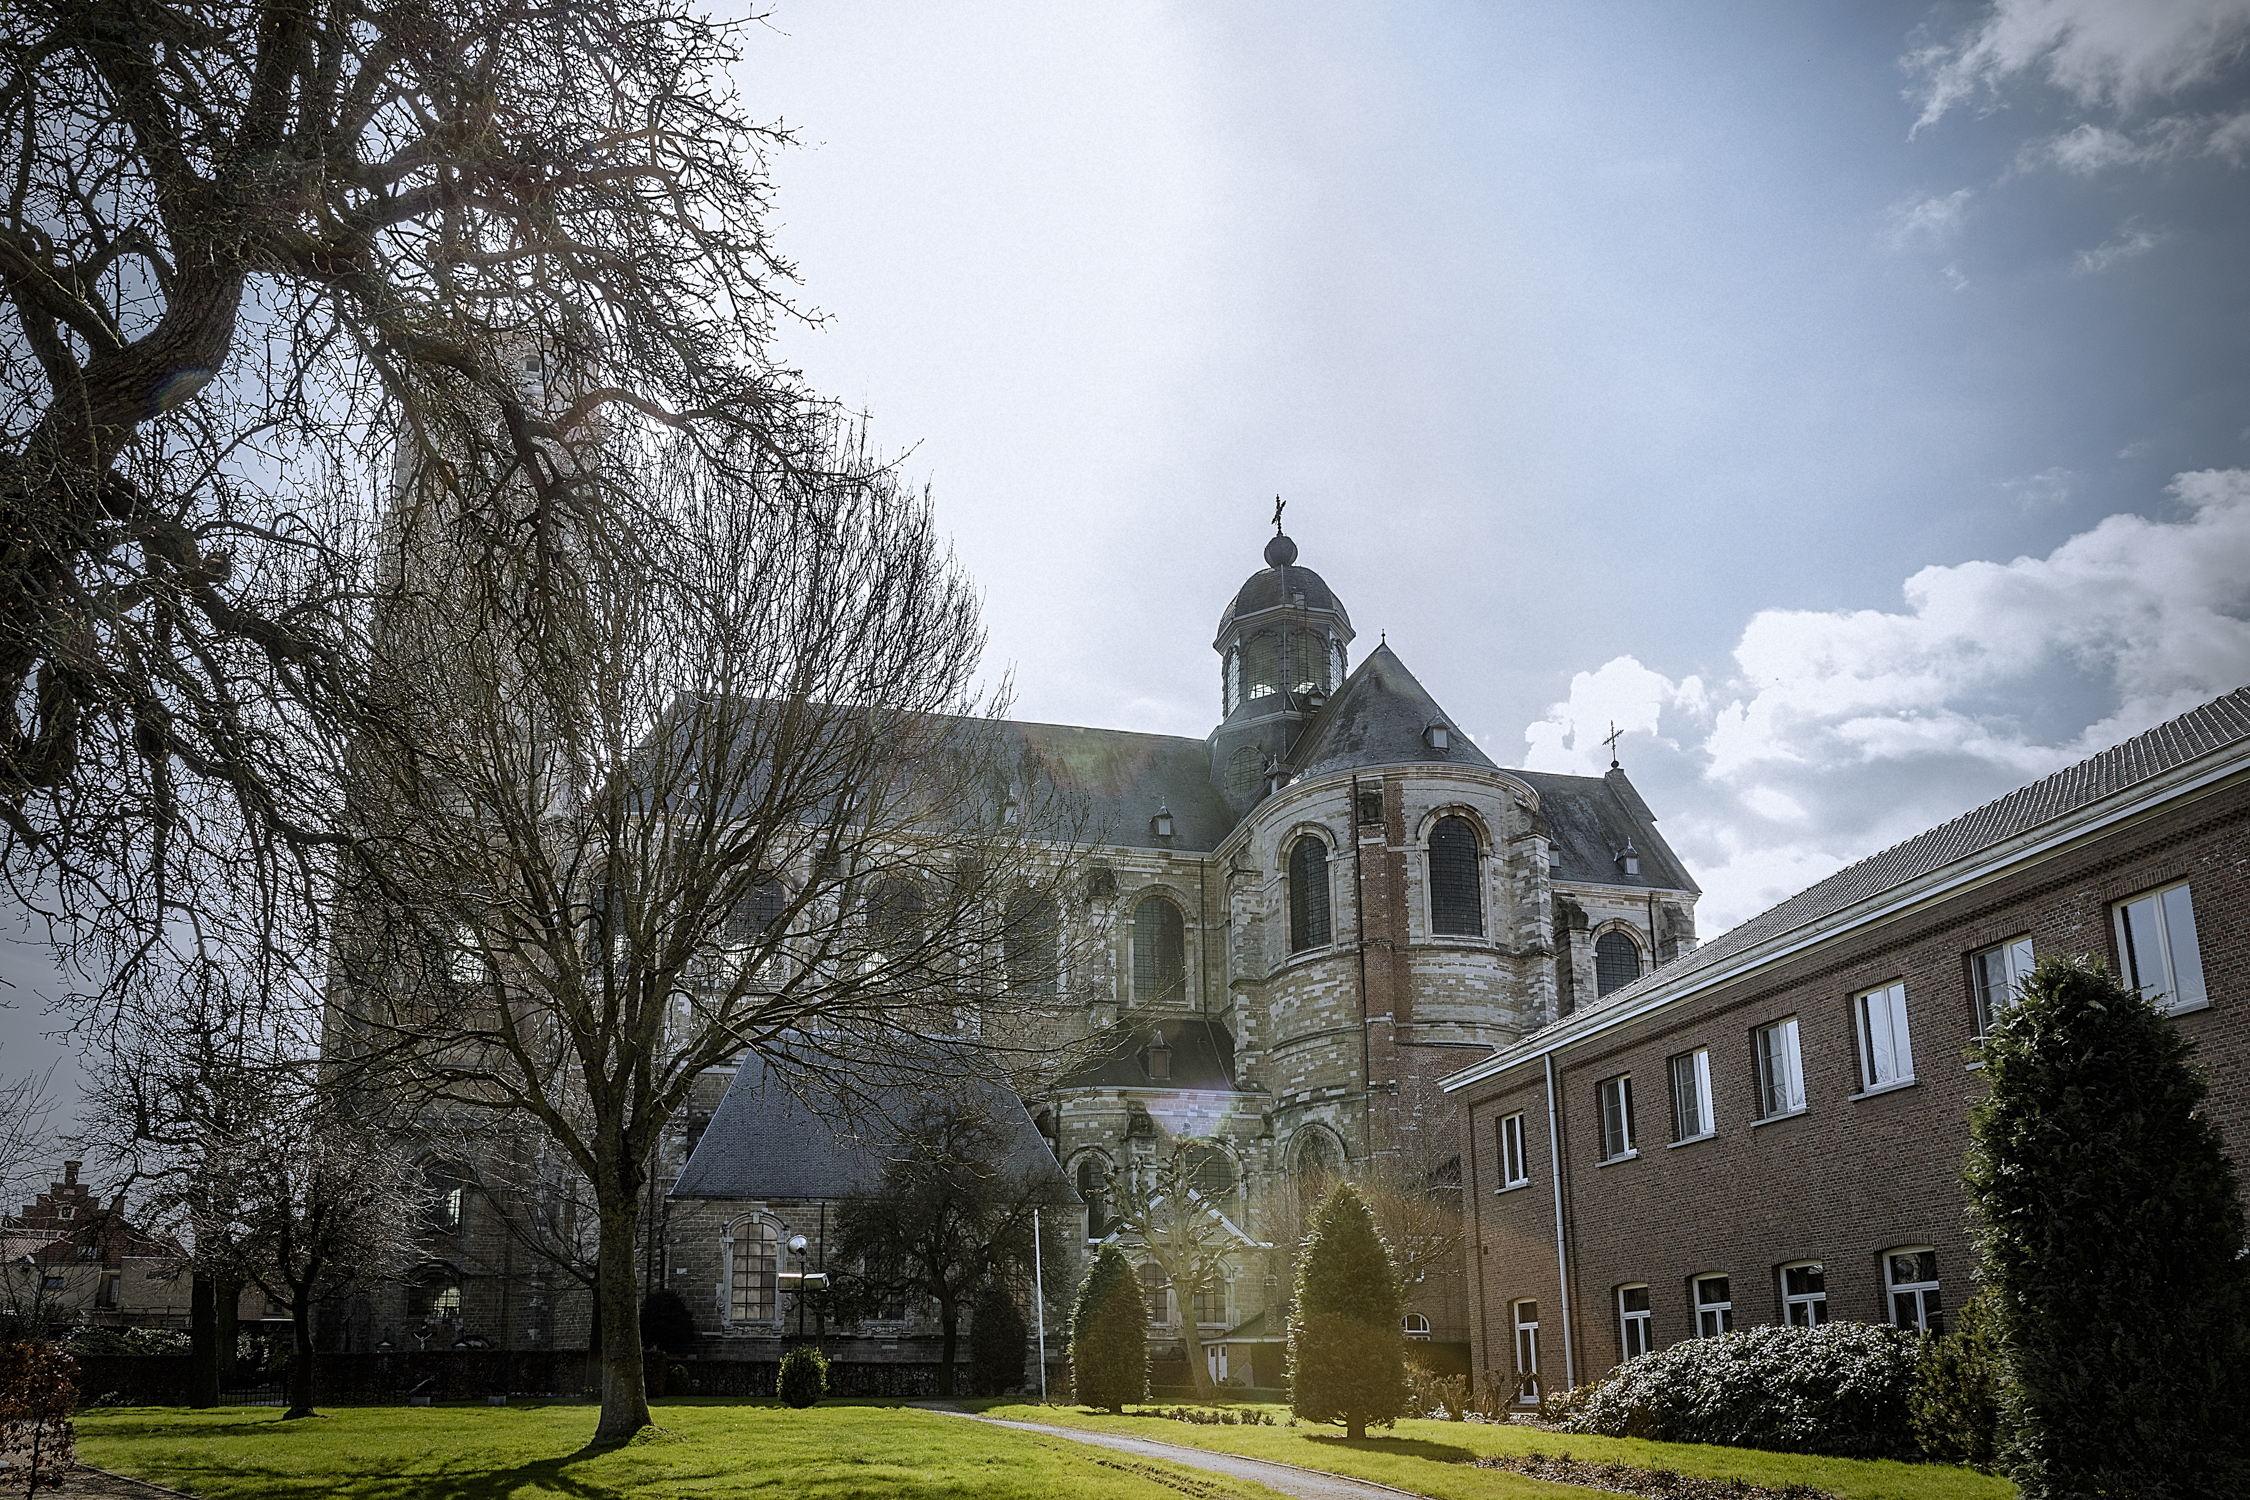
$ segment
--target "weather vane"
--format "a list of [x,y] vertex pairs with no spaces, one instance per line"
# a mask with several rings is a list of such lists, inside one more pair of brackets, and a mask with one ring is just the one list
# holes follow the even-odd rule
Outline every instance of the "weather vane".
[[1614,721],[1610,721],[1610,733],[1606,738],[1604,742],[1609,745],[1612,755],[1612,769],[1618,768],[1618,763],[1616,751],[1617,743],[1621,735]]
[[1277,536],[1282,534],[1282,518],[1286,503],[1277,493],[1273,521]]

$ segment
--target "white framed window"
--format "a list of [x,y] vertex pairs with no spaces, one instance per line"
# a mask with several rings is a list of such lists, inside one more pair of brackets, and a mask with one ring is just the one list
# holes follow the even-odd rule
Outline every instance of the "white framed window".
[[1671,1058],[1670,1065],[1675,1121],[1675,1142],[1691,1140],[1712,1134],[1714,1129],[1708,1048],[1701,1048]]
[[1732,1331],[1734,1324],[1729,1277],[1722,1275],[1696,1277],[1693,1282],[1693,1297],[1697,1321],[1697,1337],[1714,1338]]
[[2183,882],[2118,903],[2114,909],[2120,963],[2126,984],[2148,995],[2163,1011],[2176,1012],[2201,1008],[2208,1004],[2189,886]]
[[761,1220],[749,1220],[734,1225],[725,1246],[728,1264],[728,1322],[770,1322],[777,1317],[778,1242],[773,1225]]
[[1809,1261],[1785,1265],[1781,1270],[1784,1316],[1785,1323],[1801,1327],[1813,1327],[1829,1322],[1829,1315],[1825,1285],[1825,1270],[1823,1262]]
[[1978,1036],[1987,1035],[1999,1017],[2016,1000],[2019,985],[2034,965],[2031,938],[2020,937],[1973,954],[1970,960]]
[[1521,1111],[1502,1118],[1499,1123],[1499,1140],[1503,1187],[1521,1186],[1529,1182],[1525,1146],[1525,1116]]
[[1935,1250],[1928,1247],[1900,1247],[1884,1255],[1885,1277],[1893,1323],[1901,1328],[1937,1333],[1943,1332],[1943,1312]]
[[1914,1080],[1914,1071],[1903,982],[1897,982],[1858,995],[1854,1001],[1855,1022],[1858,1035],[1863,1088],[1870,1090]]
[[1623,1358],[1629,1360],[1650,1352],[1652,1346],[1652,1313],[1649,1287],[1644,1284],[1620,1287],[1618,1295]]
[[1635,1155],[1631,1082],[1630,1075],[1620,1075],[1600,1082],[1599,1089],[1603,1150],[1603,1159],[1608,1162]]
[[1806,1107],[1801,1060],[1798,1019],[1792,1016],[1760,1028],[1756,1033],[1756,1056],[1759,1080],[1761,1117],[1769,1119],[1798,1112]]
[[1539,1304],[1534,1300],[1515,1301],[1512,1309],[1515,1334],[1515,1368],[1519,1384],[1518,1401],[1534,1405],[1539,1399]]
[[1427,1317],[1419,1313],[1407,1313],[1402,1319],[1402,1332],[1407,1339],[1422,1341],[1430,1340],[1431,1335],[1431,1326]]

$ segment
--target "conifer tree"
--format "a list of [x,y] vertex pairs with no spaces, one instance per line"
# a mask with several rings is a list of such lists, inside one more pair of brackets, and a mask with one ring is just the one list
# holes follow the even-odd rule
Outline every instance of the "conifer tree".
[[1070,1359],[1076,1399],[1087,1406],[1120,1414],[1127,1402],[1146,1399],[1148,1367],[1146,1310],[1132,1266],[1116,1245],[1103,1246],[1082,1286],[1073,1309],[1070,1330]]
[[971,1363],[976,1390],[983,1395],[996,1395],[1025,1384],[1027,1323],[1011,1289],[997,1276],[986,1283],[973,1302],[969,1338]]
[[2250,1493],[2250,1286],[2235,1173],[2213,1124],[2200,1112],[2208,1090],[2177,1024],[2093,962],[2052,958],[2040,963],[1982,1050],[1989,1095],[1971,1116],[1972,1146],[1965,1171],[1994,1324],[2013,1384],[2011,1472],[2028,1500],[2080,1495],[2189,1496]]
[[1349,1438],[1364,1438],[1367,1424],[1389,1425],[1404,1413],[1408,1390],[1402,1335],[1402,1299],[1394,1264],[1366,1203],[1349,1183],[1339,1183],[1318,1206],[1299,1258],[1288,1338],[1288,1378],[1293,1413],[1303,1420],[1344,1423]]

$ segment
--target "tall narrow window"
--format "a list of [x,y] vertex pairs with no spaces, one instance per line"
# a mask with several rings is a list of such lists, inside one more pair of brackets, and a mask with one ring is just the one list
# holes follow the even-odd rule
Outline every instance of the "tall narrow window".
[[1278,641],[1272,633],[1259,633],[1246,643],[1243,666],[1244,690],[1248,699],[1254,700],[1273,696],[1280,684],[1281,666]]
[[1529,1182],[1526,1166],[1523,1112],[1517,1112],[1499,1120],[1499,1133],[1503,1186],[1516,1186]]
[[1708,1048],[1703,1048],[1671,1058],[1671,1076],[1675,1113],[1675,1141],[1686,1141],[1711,1134],[1715,1129],[1712,1106]]
[[1108,1191],[1106,1163],[1099,1157],[1090,1153],[1081,1157],[1077,1171],[1078,1192],[1087,1209],[1089,1238],[1096,1239],[1104,1238],[1113,1227],[1107,1211]]
[[1526,1300],[1513,1303],[1513,1318],[1516,1341],[1516,1355],[1515,1368],[1518,1379],[1518,1401],[1527,1404],[1535,1403],[1540,1399],[1539,1382],[1539,1306],[1536,1301]]
[[1292,954],[1326,946],[1331,942],[1330,891],[1327,845],[1320,838],[1308,834],[1295,840],[1289,860],[1290,935]]
[[1595,962],[1597,995],[1606,995],[1635,981],[1640,975],[1640,950],[1632,938],[1626,934],[1613,929],[1602,934],[1595,943]]
[[1999,1017],[2016,999],[2021,981],[2030,971],[2034,963],[2031,939],[2018,938],[1972,955],[1971,964],[1978,1035],[1987,1035]]
[[1943,1333],[1943,1314],[1935,1250],[1924,1247],[1909,1247],[1891,1250],[1884,1257],[1886,1282],[1894,1325],[1914,1331]]
[[1043,892],[1021,891],[1012,895],[1003,914],[1006,926],[1004,950],[1010,990],[1019,995],[1052,996],[1058,984],[1058,928],[1055,902]]
[[1481,936],[1484,932],[1479,875],[1479,841],[1474,827],[1464,818],[1449,817],[1438,820],[1429,837],[1432,930],[1437,934]]
[[1191,1190],[1207,1203],[1225,1212],[1231,1212],[1236,1182],[1234,1163],[1222,1149],[1206,1144],[1191,1143],[1180,1149],[1189,1167],[1188,1180]]
[[1138,1276],[1148,1311],[1148,1322],[1151,1327],[1168,1326],[1172,1321],[1169,1304],[1169,1286],[1163,1271],[1154,1264],[1145,1264],[1138,1268]]
[[1151,895],[1142,899],[1135,907],[1132,938],[1134,1001],[1141,1005],[1179,1002],[1184,996],[1184,924],[1178,907],[1162,896]]
[[1650,1352],[1652,1345],[1652,1313],[1649,1287],[1644,1284],[1622,1287],[1618,1293],[1621,1325],[1621,1343],[1623,1358],[1629,1360]]
[[749,949],[777,934],[787,905],[787,891],[779,879],[763,874],[754,884],[751,893],[728,913],[724,928],[724,942],[727,947],[738,950]]
[[1803,1262],[1782,1267],[1782,1284],[1785,1322],[1793,1326],[1810,1327],[1825,1324],[1829,1318],[1825,1285],[1824,1265],[1819,1262]]
[[2126,983],[2146,994],[2163,1010],[2176,1011],[2199,1008],[2208,1004],[2189,886],[2183,883],[2122,902],[2115,909],[2119,955]]
[[729,1316],[731,1322],[771,1321],[775,1316],[777,1256],[773,1227],[761,1221],[747,1221],[736,1225],[732,1233],[730,1278],[731,1290]]
[[1223,1326],[1226,1322],[1225,1302],[1226,1290],[1224,1282],[1213,1279],[1196,1292],[1194,1299],[1195,1320],[1199,1326]]
[[1603,1137],[1603,1160],[1615,1160],[1634,1154],[1634,1126],[1630,1075],[1621,1075],[1599,1083],[1599,1097]]
[[1903,982],[1859,995],[1855,1003],[1863,1087],[1869,1089],[1910,1081],[1914,1075]]
[[1229,649],[1225,659],[1224,684],[1224,711],[1230,715],[1242,700],[1242,659],[1240,648]]
[[1801,1111],[1806,1105],[1800,1054],[1797,1017],[1790,1017],[1759,1029],[1756,1035],[1756,1056],[1759,1076],[1761,1117],[1773,1118]]
[[1715,1338],[1732,1331],[1734,1325],[1729,1278],[1723,1275],[1698,1277],[1693,1282],[1698,1337]]

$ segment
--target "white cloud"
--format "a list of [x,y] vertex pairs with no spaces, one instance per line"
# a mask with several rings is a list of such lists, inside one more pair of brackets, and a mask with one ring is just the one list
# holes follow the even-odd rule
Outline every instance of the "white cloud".
[[2205,148],[2208,154],[2225,158],[2232,166],[2241,167],[2250,155],[2250,109],[2218,121],[2207,136]]
[[2140,226],[2134,219],[2122,224],[2114,238],[2098,247],[2080,252],[2075,261],[2075,269],[2082,274],[2098,274],[2116,265],[2139,257],[2163,242],[2166,235]]
[[1974,189],[1962,188],[1951,193],[1904,201],[1892,207],[1890,241],[1893,249],[1938,248],[1950,243],[1962,227]]
[[2250,35],[2250,0],[2140,0],[1997,0],[1981,24],[1957,39],[1911,52],[1904,62],[1924,79],[1916,130],[1936,122],[1954,107],[1996,94],[2002,85],[2028,74],[2038,76],[2086,106],[2106,105],[2124,114],[2145,101],[2209,80],[2242,56]]
[[1949,263],[1940,268],[1940,273],[1947,281],[1951,289],[1957,293],[1967,290],[1971,284],[1967,276],[1959,270],[1958,265],[1954,263]]
[[2074,490],[2078,476],[2074,471],[2058,466],[2034,475],[2003,481],[2001,487],[2012,495],[2021,509],[2027,512],[2054,506],[2066,501]]
[[2234,115],[2169,116],[2153,121],[2136,134],[2084,122],[2061,134],[2026,143],[2013,164],[2016,171],[2029,171],[2048,166],[2085,178],[2116,167],[2155,165],[2197,156],[2218,157],[2239,168],[2250,151],[2250,110]]
[[1710,687],[1693,677],[1677,682],[1627,656],[1573,678],[1570,697],[1526,730],[1531,768],[1590,772],[1606,766],[1607,721],[1648,738],[1627,742],[1630,769],[1644,789],[1655,785],[1667,835],[1706,889],[1699,926],[1708,936],[1846,864],[2250,680],[2250,470],[2182,473],[2169,489],[2185,513],[2170,521],[2115,514],[2042,556],[1925,567],[1903,583],[1903,610],[1762,610],[1747,622],[1734,652],[1735,676]]

